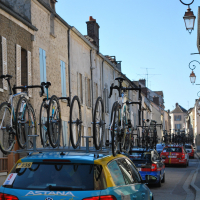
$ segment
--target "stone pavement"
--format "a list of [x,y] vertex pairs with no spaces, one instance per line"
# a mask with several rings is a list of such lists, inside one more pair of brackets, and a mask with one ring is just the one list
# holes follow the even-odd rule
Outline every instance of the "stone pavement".
[[199,151],[197,152],[196,153],[196,157],[197,157],[199,161],[198,166],[195,171],[194,171],[192,180],[190,184],[190,188],[195,192],[195,200],[200,200],[200,151]]

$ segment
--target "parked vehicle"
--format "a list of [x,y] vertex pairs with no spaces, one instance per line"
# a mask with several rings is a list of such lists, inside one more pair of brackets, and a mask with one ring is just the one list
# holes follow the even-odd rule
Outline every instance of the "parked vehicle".
[[185,144],[185,148],[187,153],[188,153],[189,157],[194,158],[194,151],[195,151],[192,145],[190,144]]
[[156,177],[157,179],[153,184],[155,184],[160,187],[162,182],[163,184],[165,181],[165,165],[162,161],[159,155],[156,150],[147,150],[143,148],[135,148],[131,150],[130,153],[129,157],[133,163],[134,163],[140,173],[141,176],[144,181],[146,175],[151,175]]
[[158,152],[159,156],[165,146],[165,144],[161,143],[160,143],[156,145],[156,151]]
[[168,145],[170,146],[165,146],[165,147],[161,153],[160,156],[164,163],[167,164],[171,164],[182,165],[186,167],[189,165],[189,156],[186,151],[184,147],[185,146],[179,145]]
[[0,188],[0,199],[18,200],[29,199],[38,199],[36,200],[52,199],[56,200],[61,199],[92,200],[90,199],[107,200],[129,199],[148,200],[152,200],[153,196],[151,190],[143,183],[145,182],[149,183],[157,179],[154,177],[146,176],[146,181],[142,181],[141,177],[137,169],[131,161],[125,156],[121,155],[117,155],[114,157],[110,155],[106,156],[88,153],[78,153],[72,152],[68,153],[62,152],[48,152],[44,153],[40,152],[35,154],[30,155],[19,160],[11,171],[3,185]]

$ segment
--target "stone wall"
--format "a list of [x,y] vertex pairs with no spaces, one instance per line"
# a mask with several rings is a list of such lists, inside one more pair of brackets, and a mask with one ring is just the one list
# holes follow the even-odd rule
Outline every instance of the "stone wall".
[[[7,73],[13,76],[13,77],[11,80],[11,86],[13,86],[16,82],[16,44],[20,45],[22,48],[26,50],[31,52],[32,50],[31,34],[15,23],[4,16],[0,14],[0,36],[2,36],[6,38],[7,42]],[[8,91],[3,91],[5,92],[0,92],[0,102],[4,102],[4,101],[8,100]],[[2,62],[0,62],[1,67],[2,66]],[[1,52],[2,50],[2,45],[1,47]]]

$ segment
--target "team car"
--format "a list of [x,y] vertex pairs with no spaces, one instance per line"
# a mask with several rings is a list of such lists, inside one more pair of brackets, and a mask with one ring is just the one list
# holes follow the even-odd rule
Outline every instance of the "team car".
[[134,163],[138,170],[143,180],[145,180],[145,176],[147,175],[151,175],[155,177],[156,177],[156,181],[151,184],[155,184],[160,187],[162,182],[163,184],[165,181],[165,165],[162,161],[159,155],[156,150],[147,150],[143,148],[134,148],[133,150],[132,148],[129,154],[129,157],[133,163]]
[[194,158],[194,149],[192,145],[190,144],[185,144],[185,149],[189,156],[189,157]]
[[42,200],[56,200],[60,199],[71,200],[118,200],[124,199],[153,200],[153,194],[144,182],[149,182],[154,181],[154,177],[147,176],[146,181],[142,181],[141,177],[133,163],[125,156],[120,154],[114,157],[111,155],[102,155],[96,154],[68,152],[69,153],[61,152],[38,152],[27,156],[19,160],[13,168],[0,188],[0,199],[13,200],[33,199]]
[[186,151],[184,147],[185,146],[179,145],[168,145],[170,146],[166,146],[163,150],[160,155],[162,160],[163,160],[164,163],[169,165],[171,164],[182,165],[186,167],[189,165],[189,156]]

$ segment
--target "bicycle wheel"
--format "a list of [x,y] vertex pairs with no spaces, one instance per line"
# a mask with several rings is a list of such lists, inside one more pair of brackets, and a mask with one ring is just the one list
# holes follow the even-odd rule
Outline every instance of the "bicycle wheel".
[[28,101],[25,97],[21,97],[18,102],[17,104],[16,113],[15,123],[16,131],[16,136],[19,147],[23,149],[27,146],[27,137],[29,133],[29,114],[28,105]]
[[131,133],[127,133],[125,139],[124,149],[122,149],[126,152],[124,153],[128,153],[130,151],[131,145]]
[[70,108],[70,137],[71,143],[74,149],[75,149],[80,145],[81,137],[81,125],[82,121],[81,110],[80,102],[78,96],[74,96],[72,100],[72,102]]
[[15,143],[15,135],[11,128],[11,105],[9,103],[5,102],[0,105],[0,147],[1,151],[5,154],[9,154],[9,150],[10,152],[12,150]]
[[60,141],[61,123],[61,115],[60,106],[58,98],[54,95],[50,98],[49,106],[47,110],[47,131],[49,138],[50,143],[53,148],[55,148],[60,145]]
[[[37,124],[34,110],[31,104],[29,102],[29,135],[37,135]],[[33,137],[29,137],[28,140],[29,138],[29,142],[28,146],[29,148],[33,148]]]
[[40,108],[40,114],[39,121],[40,129],[40,133],[41,143],[43,147],[47,147],[50,146],[49,137],[48,133],[47,132],[47,113],[48,105],[49,101],[47,100],[45,101],[43,101]]
[[104,108],[103,101],[101,97],[98,97],[96,101],[95,106],[93,120],[93,139],[95,147],[98,151],[100,149],[102,145],[103,137],[105,129],[105,125],[104,112]]
[[119,119],[120,116],[119,115],[119,106],[117,103],[114,108],[113,117],[113,118],[111,126],[111,130],[112,142],[112,152],[113,156],[117,156],[115,155],[121,151],[119,151],[120,135]]
[[140,147],[141,146],[140,143],[141,138],[140,135],[140,129],[141,128],[137,127],[137,139],[136,137],[137,142],[137,146]]

